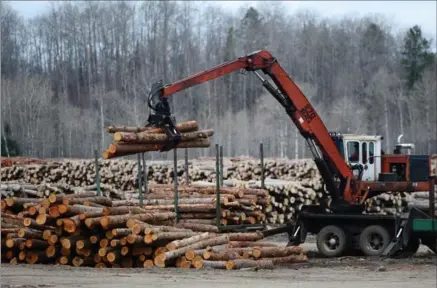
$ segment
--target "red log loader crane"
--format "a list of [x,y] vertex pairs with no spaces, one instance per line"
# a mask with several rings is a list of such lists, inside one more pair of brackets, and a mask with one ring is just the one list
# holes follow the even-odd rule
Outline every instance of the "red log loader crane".
[[[282,227],[264,231],[265,236],[287,232],[289,236],[289,245],[298,245],[304,242],[308,233],[317,235],[317,247],[323,255],[333,257],[360,250],[364,255],[392,255],[396,253],[415,253],[421,242],[436,251],[435,235],[426,229],[414,229],[413,219],[430,219],[429,215],[414,207],[399,216],[363,214],[365,200],[380,193],[394,191],[403,192],[426,191],[434,190],[434,183],[430,176],[437,174],[437,155],[411,155],[401,154],[400,150],[409,146],[402,143],[398,144],[393,155],[381,154],[381,137],[349,134],[330,133],[312,105],[278,62],[268,51],[262,50],[212,68],[166,86],[160,81],[153,84],[149,98],[149,107],[151,111],[148,121],[148,126],[158,126],[164,128],[171,141],[161,151],[168,151],[173,149],[180,139],[180,134],[177,130],[167,100],[169,96],[184,89],[203,83],[242,69],[254,72],[262,84],[283,107],[306,141],[325,184],[325,188],[332,198],[330,204],[304,206],[293,222]],[[262,77],[259,71],[271,77],[276,87]]]

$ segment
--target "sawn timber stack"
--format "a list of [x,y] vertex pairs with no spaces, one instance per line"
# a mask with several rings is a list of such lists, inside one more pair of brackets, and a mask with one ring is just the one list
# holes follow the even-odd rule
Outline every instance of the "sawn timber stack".
[[[229,270],[249,267],[271,269],[278,265],[306,262],[307,258],[300,247],[278,247],[273,244],[262,242],[264,236],[262,232],[242,233],[223,233],[209,232],[209,225],[187,225],[183,223],[174,224],[175,213],[168,211],[156,211],[143,209],[137,206],[123,206],[115,207],[114,201],[102,196],[95,196],[94,192],[84,192],[79,194],[65,195],[51,195],[48,199],[30,200],[15,198],[7,199],[9,210],[2,209],[2,262],[35,264],[34,263],[100,267],[175,267],[200,269],[204,267],[220,268]],[[35,208],[36,214],[30,213],[31,208]]]
[[[166,143],[170,140],[162,128],[148,127],[131,127],[109,126],[107,129],[108,133],[113,134],[114,143],[110,145],[108,149],[103,152],[103,158],[108,159],[135,154],[154,151],[160,151]],[[181,139],[175,148],[206,148],[210,146],[211,142],[210,138],[214,133],[213,129],[199,130],[199,124],[195,121],[180,122],[175,126],[181,134]]]

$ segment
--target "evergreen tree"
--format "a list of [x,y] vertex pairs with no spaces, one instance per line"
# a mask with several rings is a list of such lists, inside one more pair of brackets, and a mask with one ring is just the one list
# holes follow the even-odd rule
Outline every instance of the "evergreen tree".
[[430,51],[431,41],[423,37],[421,29],[419,26],[415,25],[415,26],[409,29],[404,39],[404,43],[402,53],[401,66],[402,64],[405,74],[407,87],[409,90],[413,88],[414,84],[419,80],[420,80],[423,73],[426,68],[434,63],[435,55]]

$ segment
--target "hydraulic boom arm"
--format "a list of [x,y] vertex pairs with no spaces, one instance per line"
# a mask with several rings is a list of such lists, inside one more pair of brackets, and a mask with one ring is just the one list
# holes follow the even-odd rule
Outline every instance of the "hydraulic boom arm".
[[[323,122],[309,101],[276,60],[268,51],[262,50],[223,64],[168,85],[155,86],[149,99],[149,106],[158,107],[163,100],[166,104],[166,98],[175,93],[182,90],[228,74],[241,69],[254,72],[261,81],[263,85],[285,109],[287,113],[299,130],[301,135],[305,138],[313,155],[316,164],[332,197],[332,206],[336,204],[361,204],[366,197],[360,193],[352,171],[343,158]],[[263,71],[265,75],[270,76],[277,89],[267,80],[263,79],[258,70]],[[149,117],[149,123],[153,125],[163,125],[165,121],[155,121]],[[162,117],[168,117],[168,111],[155,109],[156,114],[166,114]],[[334,179],[335,175],[340,179],[338,184]]]

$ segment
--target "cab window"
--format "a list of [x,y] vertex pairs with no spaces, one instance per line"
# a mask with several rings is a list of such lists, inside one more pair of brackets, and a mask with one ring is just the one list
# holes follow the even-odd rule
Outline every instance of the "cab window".
[[367,143],[363,142],[362,145],[362,163],[365,164],[367,163]]
[[360,162],[359,161],[359,142],[353,141],[349,142],[348,141],[347,148],[348,154],[348,158],[349,162],[354,163]]
[[374,144],[375,143],[371,142],[369,144],[369,163],[372,164],[374,163]]

